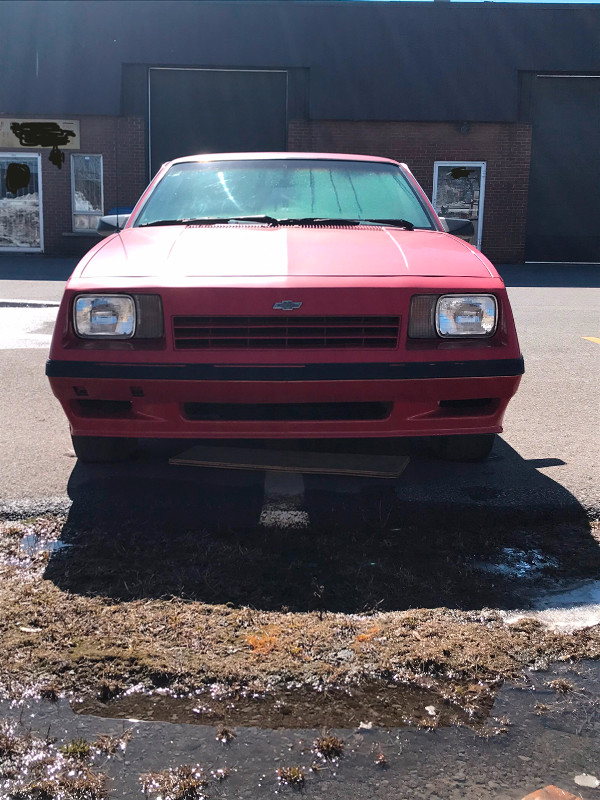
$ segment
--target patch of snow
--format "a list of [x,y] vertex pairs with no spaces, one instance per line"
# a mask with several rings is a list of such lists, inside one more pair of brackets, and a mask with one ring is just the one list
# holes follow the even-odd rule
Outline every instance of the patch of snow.
[[535,603],[532,610],[519,610],[503,612],[505,623],[510,624],[525,617],[535,619],[548,628],[563,633],[571,633],[577,630],[600,624],[600,581],[585,581],[568,590],[546,593],[540,596]]
[[76,190],[74,194],[75,195],[74,200],[75,200],[74,204],[75,212],[84,212],[89,211],[98,213],[102,215],[102,210],[94,207],[94,206],[86,197],[80,190]]
[[16,308],[0,308],[0,350],[13,349],[48,349],[50,344],[53,326],[57,315],[58,307],[24,308],[14,307]]

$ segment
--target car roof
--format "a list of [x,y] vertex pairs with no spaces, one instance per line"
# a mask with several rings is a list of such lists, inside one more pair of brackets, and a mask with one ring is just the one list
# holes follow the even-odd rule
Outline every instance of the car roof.
[[192,162],[199,162],[229,160],[229,161],[242,160],[339,160],[389,163],[399,167],[400,162],[387,158],[367,155],[334,153],[306,152],[246,152],[244,153],[225,153],[192,155],[175,159],[167,163],[172,164]]

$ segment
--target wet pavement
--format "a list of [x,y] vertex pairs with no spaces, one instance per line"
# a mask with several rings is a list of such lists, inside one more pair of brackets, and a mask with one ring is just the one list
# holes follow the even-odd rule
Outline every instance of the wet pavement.
[[[600,730],[600,665],[592,661],[575,665],[561,664],[547,671],[528,673],[519,685],[507,685],[499,691],[485,724],[477,732],[466,726],[443,727],[402,724],[402,703],[397,708],[398,719],[382,726],[374,722],[365,706],[363,719],[349,727],[328,726],[328,713],[324,708],[320,727],[286,726],[286,714],[279,726],[270,728],[254,725],[189,724],[181,723],[176,703],[169,706],[171,722],[157,722],[138,718],[108,719],[81,713],[81,706],[63,699],[56,702],[30,700],[21,705],[0,704],[0,716],[14,721],[22,734],[30,730],[45,740],[56,740],[54,749],[80,738],[93,744],[101,734],[120,737],[128,730],[132,736],[111,755],[96,753],[87,763],[110,777],[110,798],[141,797],[140,775],[185,765],[201,768],[209,783],[198,797],[259,798],[292,794],[295,787],[282,785],[277,771],[297,766],[304,776],[303,795],[314,800],[381,797],[387,800],[417,797],[432,800],[520,800],[525,794],[552,783],[587,800],[597,797],[597,790],[577,785],[575,776],[599,774]],[[323,736],[334,736],[342,742],[340,755],[327,759],[315,744]],[[422,708],[422,715],[432,720],[436,710]]]

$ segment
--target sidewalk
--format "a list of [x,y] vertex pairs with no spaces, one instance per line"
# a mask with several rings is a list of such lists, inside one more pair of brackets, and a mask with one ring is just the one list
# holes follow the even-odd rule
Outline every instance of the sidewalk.
[[17,301],[25,301],[32,306],[60,303],[66,281],[77,264],[78,259],[71,257],[59,258],[46,256],[42,254],[0,253],[0,305],[25,305]]

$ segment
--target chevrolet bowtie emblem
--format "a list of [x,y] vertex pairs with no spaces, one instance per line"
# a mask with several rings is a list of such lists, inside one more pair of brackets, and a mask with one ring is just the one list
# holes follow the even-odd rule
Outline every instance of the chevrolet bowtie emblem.
[[298,309],[302,306],[302,302],[292,301],[287,300],[283,301],[273,304],[273,310],[280,310],[289,311]]

